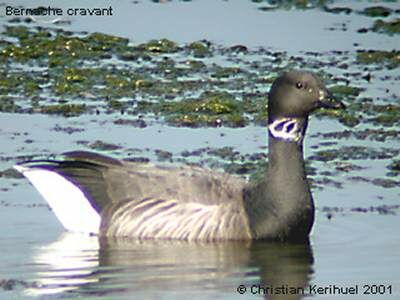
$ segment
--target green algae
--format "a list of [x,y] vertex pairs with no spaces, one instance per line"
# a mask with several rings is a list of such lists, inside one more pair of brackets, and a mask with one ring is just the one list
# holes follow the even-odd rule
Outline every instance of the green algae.
[[111,109],[118,110],[123,108],[123,103],[117,100],[113,99],[112,99],[108,101],[108,105]]
[[263,110],[254,116],[253,121],[256,124],[262,126],[267,126],[268,122],[268,114],[266,110]]
[[329,149],[317,151],[307,159],[318,161],[326,162],[336,160],[348,161],[349,160],[377,160],[390,159],[400,154],[400,150],[397,149],[387,148],[376,149],[371,147],[359,146],[343,146],[338,149]]
[[344,215],[350,213],[377,213],[381,215],[396,215],[400,207],[399,205],[381,205],[377,206],[370,206],[366,208],[362,207],[354,207],[350,208],[338,207],[323,207],[321,210],[327,214],[327,218],[330,219],[336,214],[341,213],[339,214]]
[[361,119],[360,117],[356,115],[351,113],[344,112],[342,113],[341,113],[338,119],[340,123],[348,127],[354,127],[361,123]]
[[176,126],[187,126],[191,127],[206,126],[216,126],[225,125],[235,127],[239,127],[244,126],[247,122],[246,118],[242,115],[243,113],[241,102],[236,100],[230,93],[214,91],[212,92],[203,92],[198,98],[186,99],[178,102],[170,101],[164,101],[153,103],[146,101],[142,101],[138,102],[138,111],[150,112],[158,114],[164,115],[167,123]]
[[[273,0],[275,1],[271,1],[271,5],[269,6],[262,6],[257,9],[259,9],[263,11],[269,11],[275,9],[283,9],[287,10],[294,9],[298,9],[302,10],[320,8],[325,8],[328,1],[324,0]],[[260,4],[261,3],[263,3],[263,1],[252,0],[252,2]]]
[[229,160],[235,160],[239,154],[239,152],[234,150],[234,148],[232,147],[221,147],[223,148],[212,149],[207,152],[207,154],[212,155],[218,157],[222,159]]
[[372,31],[380,33],[385,33],[390,35],[399,34],[400,32],[400,18],[397,18],[392,21],[385,21],[380,19],[375,21],[372,28],[371,29]]
[[[190,151],[184,151],[180,154],[182,158],[175,159],[186,164],[201,166],[206,166],[212,168],[221,169],[228,173],[237,175],[248,176],[251,180],[255,180],[259,178],[263,178],[260,174],[264,174],[267,164],[267,154],[263,152],[248,154],[243,154],[231,147],[214,148],[207,147],[198,149]],[[197,159],[201,158],[196,162],[187,159],[191,157]]]
[[15,104],[15,100],[13,98],[6,96],[1,96],[0,99],[0,112],[17,112],[20,108]]
[[9,168],[2,171],[0,169],[0,178],[7,178],[18,179],[23,178],[23,175],[19,172],[17,171],[13,168]]
[[171,152],[163,150],[158,149],[154,151],[158,161],[172,161],[173,154]]
[[249,175],[251,179],[249,180],[257,180],[253,178],[257,178],[261,175],[253,175],[261,169],[266,167],[264,165],[260,166],[260,163],[248,162],[245,162],[241,163],[234,163],[224,164],[223,167],[224,171],[231,174],[242,175]]
[[152,40],[146,43],[140,44],[137,48],[137,49],[146,51],[152,53],[174,53],[178,51],[179,49],[178,45],[174,42],[170,40],[166,39],[161,39],[159,40]]
[[[360,93],[362,89],[359,88],[346,85],[336,85],[329,88],[330,92],[339,97],[344,96],[358,96]],[[337,95],[338,94],[340,95]]]
[[83,82],[89,77],[93,75],[93,69],[83,68],[66,68],[64,71],[63,77],[62,80],[64,80],[67,82]]
[[389,16],[392,12],[393,11],[389,8],[381,6],[372,6],[364,9],[361,13],[362,14],[371,17],[385,17]]
[[370,50],[368,51],[361,51],[357,53],[357,62],[364,64],[380,64],[384,63],[384,64],[388,65],[389,68],[396,68],[400,63],[400,51],[395,50],[389,51]]
[[[240,45],[223,48],[204,40],[181,45],[166,39],[155,40],[137,45],[131,45],[127,39],[99,33],[87,34],[77,34],[57,29],[33,28],[18,25],[6,27],[3,36],[12,37],[15,41],[0,42],[0,61],[4,62],[4,67],[0,68],[0,90],[3,95],[24,95],[24,97],[12,97],[3,101],[0,108],[4,111],[31,111],[69,116],[102,111],[109,113],[121,111],[140,116],[144,114],[173,126],[197,127],[202,126],[218,126],[241,127],[251,123],[263,126],[267,125],[267,91],[281,69],[273,67],[278,61],[282,63],[290,59],[292,68],[304,64],[304,59],[287,57],[284,53],[265,50],[254,52]],[[379,105],[368,102],[363,104],[358,95],[366,88],[340,84],[329,88],[339,98],[349,104],[347,111],[321,110],[316,113],[318,118],[334,118],[347,127],[353,127],[361,123],[368,123],[385,127],[398,125],[397,110],[388,111],[380,110]],[[357,62],[361,64],[372,64],[383,65],[390,68],[398,65],[400,54],[396,51],[372,51],[357,52]],[[247,54],[272,58],[261,66],[247,62]],[[36,65],[46,71],[25,71],[9,68],[15,62],[31,67]],[[206,64],[204,58],[217,55],[227,60],[230,64],[219,65],[215,63]],[[75,110],[73,105],[80,105],[84,102],[86,108]],[[132,123],[134,127],[141,124]],[[95,104],[96,110],[91,109]]]
[[242,106],[244,111],[246,115],[248,115],[252,116],[252,120],[255,124],[263,126],[266,126],[268,119],[267,102],[267,95],[253,94],[247,94],[242,101]]
[[25,26],[6,26],[4,32],[2,33],[6,36],[12,37],[16,38],[20,40],[27,39],[31,34],[30,30]]
[[140,50],[128,47],[127,48],[120,51],[116,53],[116,57],[121,60],[124,61],[151,61],[152,59],[151,55],[147,53],[145,53]]
[[238,127],[243,127],[248,123],[247,119],[243,116],[237,113],[232,114],[214,115],[196,114],[193,113],[189,114],[174,114],[170,115],[165,118],[167,124],[180,127],[181,126],[194,127],[206,126],[215,127],[219,126]]
[[389,176],[399,176],[400,174],[400,160],[398,159],[394,159],[387,167],[387,169],[390,171],[386,174]]
[[396,104],[375,104],[365,99],[361,99],[357,101],[352,101],[348,106],[346,110],[337,111],[335,110],[322,110],[319,114],[326,115],[335,117],[343,124],[349,127],[353,127],[361,123],[370,123],[374,125],[389,126],[394,126],[400,124],[400,106]]
[[80,98],[90,90],[94,94],[98,94],[102,99],[113,97],[118,98],[130,95],[132,95],[132,91],[145,89],[151,86],[152,82],[144,77],[132,71],[123,69],[115,70],[103,68],[91,67],[84,67],[80,68],[77,67],[57,69],[51,72],[52,90],[57,95],[71,96],[75,98]]
[[390,126],[396,125],[400,124],[400,105],[394,104],[376,104],[369,102],[361,102],[357,103],[353,103],[350,107],[352,110],[362,112],[364,115],[364,122],[369,122],[375,125]]
[[372,118],[373,123],[377,125],[390,126],[400,125],[400,118],[399,120],[400,114],[400,110],[396,111],[388,112],[378,114],[376,117]]
[[322,133],[315,134],[314,137],[318,137],[324,139],[333,139],[337,140],[353,138],[357,140],[363,140],[363,141],[368,139],[373,141],[384,142],[387,140],[398,140],[400,137],[400,132],[396,130],[392,129],[382,129],[384,128],[376,129],[372,129],[368,128],[363,130],[346,130],[338,132]]
[[143,128],[147,127],[147,125],[145,121],[141,119],[121,119],[121,118],[116,120],[112,122],[117,125],[127,125],[139,128]]
[[111,58],[113,52],[127,51],[128,45],[128,40],[123,38],[98,33],[94,33],[84,37],[70,36],[67,32],[60,30],[56,32],[52,32],[43,28],[31,29],[25,26],[7,26],[2,35],[17,38],[20,42],[3,48],[0,53],[0,59],[12,59],[21,62],[26,62],[33,59],[48,63],[50,67],[55,66],[60,66],[75,64],[80,60],[95,60],[107,58]]
[[185,65],[189,67],[192,71],[196,72],[201,71],[206,69],[206,67],[205,63],[200,60],[196,60],[190,59],[185,62]]
[[3,69],[2,71],[0,68],[0,94],[4,95],[11,94],[20,94],[30,96],[36,95],[41,92],[40,83],[41,77],[37,77],[32,74],[28,74],[24,72],[18,73],[10,73],[9,70]]
[[127,48],[129,41],[128,39],[111,35],[96,32],[91,34],[85,38],[81,39],[84,41],[89,45],[90,45],[90,49],[94,51],[111,51],[115,50],[117,51],[121,49],[127,49]]
[[335,163],[335,169],[338,171],[348,173],[352,171],[357,171],[362,170],[367,168],[360,166],[353,163],[348,162],[344,162],[340,161]]
[[211,43],[210,43],[206,41],[198,41],[191,43],[186,47],[195,58],[203,58],[207,57],[212,56],[212,52],[210,48]]
[[241,73],[243,71],[238,67],[221,67],[223,68],[218,68],[218,70],[216,70],[214,74],[210,75],[213,77],[218,79],[232,77],[230,76],[235,76]]
[[40,112],[48,114],[57,114],[62,115],[67,117],[76,116],[80,115],[86,112],[87,108],[85,104],[56,104],[52,105],[48,105],[40,107]]
[[328,117],[336,119],[341,123],[346,126],[349,127],[353,127],[361,123],[361,116],[357,114],[354,110],[350,109],[342,110],[337,110],[325,109],[323,108],[318,110],[315,114],[318,118],[324,117]]
[[97,140],[91,143],[87,141],[77,141],[77,144],[82,145],[84,145],[89,148],[92,149],[100,151],[113,151],[118,150],[123,148],[121,146],[110,143],[106,143],[106,142],[99,140]]
[[392,179],[384,178],[376,178],[372,180],[371,183],[377,186],[379,186],[385,188],[394,188],[400,186],[400,182]]
[[346,7],[336,7],[330,8],[327,6],[323,6],[323,10],[326,12],[336,14],[342,14],[340,13],[349,14],[353,12],[354,11],[350,8]]
[[192,99],[179,103],[177,109],[181,113],[189,113],[196,112],[204,114],[224,114],[228,113],[239,112],[240,108],[240,104],[232,95],[227,92],[220,92],[216,91],[210,92],[206,91],[197,99]]

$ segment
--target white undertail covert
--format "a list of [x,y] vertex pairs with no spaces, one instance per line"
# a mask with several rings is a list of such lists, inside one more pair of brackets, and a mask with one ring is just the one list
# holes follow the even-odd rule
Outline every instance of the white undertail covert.
[[35,187],[47,202],[61,223],[68,231],[95,234],[99,234],[100,220],[100,216],[97,212],[91,205],[89,200],[78,187],[60,175],[50,170],[26,167],[22,165],[18,165],[13,167],[25,176]]

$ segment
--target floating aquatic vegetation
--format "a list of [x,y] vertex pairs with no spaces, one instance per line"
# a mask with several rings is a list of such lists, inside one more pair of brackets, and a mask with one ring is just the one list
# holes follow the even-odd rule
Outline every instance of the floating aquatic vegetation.
[[197,98],[187,99],[178,102],[172,101],[162,101],[154,103],[143,101],[138,103],[138,111],[145,111],[164,115],[166,118],[166,122],[175,126],[187,126],[191,127],[206,126],[218,126],[225,125],[235,127],[243,127],[248,120],[243,116],[242,103],[226,92],[215,92],[205,92]]
[[212,56],[211,43],[207,41],[198,41],[191,43],[186,47],[195,58],[203,58],[207,57]]
[[179,49],[178,45],[174,42],[170,40],[166,39],[161,39],[159,40],[152,40],[146,43],[144,43],[138,46],[137,49],[142,50],[153,53],[173,53],[178,51]]
[[360,92],[362,89],[359,88],[346,85],[337,85],[329,88],[329,89],[332,93],[336,95],[339,94],[339,96],[358,96]]
[[142,119],[133,119],[135,120],[129,119],[118,119],[112,122],[117,125],[127,125],[140,128],[144,128],[147,127],[147,123]]
[[154,152],[157,157],[158,161],[172,161],[173,154],[171,152],[159,149],[156,149]]
[[392,179],[384,178],[376,178],[371,181],[372,184],[385,188],[392,188],[400,186],[400,182]]
[[394,159],[387,167],[387,169],[390,171],[386,174],[389,176],[399,176],[400,174],[400,160],[398,159]]
[[[281,70],[307,65],[321,67],[320,55],[306,53],[300,57],[289,57],[284,53],[264,49],[252,50],[242,45],[223,47],[204,40],[181,45],[166,39],[154,40],[134,46],[127,39],[99,33],[90,34],[69,32],[64,30],[15,25],[7,26],[2,34],[7,40],[0,40],[0,61],[5,62],[0,69],[0,90],[4,96],[0,100],[0,110],[11,112],[35,112],[70,116],[85,113],[114,113],[126,112],[128,117],[115,123],[143,128],[147,123],[137,118],[145,114],[149,120],[166,123],[173,126],[220,126],[241,127],[251,123],[265,126],[267,122],[267,92],[272,82]],[[331,88],[332,92],[347,103],[348,107],[346,111],[319,110],[316,114],[318,118],[334,118],[349,128],[366,123],[388,127],[398,125],[398,106],[393,106],[383,109],[386,104],[377,104],[360,97],[366,88],[358,81],[357,86],[348,84],[352,76],[349,72],[345,82],[337,80]],[[400,54],[396,50],[390,51],[361,50],[357,54],[357,62],[361,64],[374,64],[374,71],[383,68],[394,68],[398,66]],[[341,69],[344,63],[341,58],[329,62],[329,66]],[[336,52],[332,55],[347,57],[347,53]],[[15,68],[14,64],[29,66],[29,68]],[[332,77],[328,74],[321,74],[328,79]],[[213,61],[224,61],[221,65]],[[386,133],[382,138],[391,137]],[[207,61],[211,56],[213,63]],[[368,83],[374,77],[370,75]],[[276,64],[283,64],[278,69]],[[37,70],[31,70],[34,65]]]
[[400,18],[397,18],[392,21],[385,21],[380,19],[374,22],[374,26],[370,29],[375,32],[390,34],[391,35],[400,33]]
[[366,64],[370,64],[377,63],[382,64],[382,63],[386,65],[390,68],[397,68],[400,63],[400,51],[395,50],[389,51],[385,51],[371,50],[367,51],[363,50],[364,51],[359,51],[357,54],[357,60],[359,63]]
[[59,114],[67,117],[76,116],[77,116],[83,113],[87,110],[87,108],[85,104],[56,104],[52,105],[48,105],[40,107],[40,112],[48,114]]
[[104,142],[100,140],[96,140],[96,141],[91,143],[87,141],[77,141],[77,144],[82,145],[84,145],[89,148],[92,149],[99,151],[112,151],[122,149],[122,147],[118,145],[113,144]]
[[257,8],[263,11],[269,11],[275,9],[299,9],[303,10],[305,9],[322,8],[326,7],[326,3],[329,1],[323,0],[270,0],[266,1],[262,0],[250,0],[253,2],[259,4],[264,4],[264,2],[268,5]]
[[15,104],[15,100],[11,97],[7,96],[1,96],[0,99],[0,112],[17,112],[20,108]]
[[347,7],[333,7],[331,8],[327,6],[324,6],[323,9],[326,12],[336,14],[342,14],[340,13],[349,14],[353,12],[353,10],[351,8]]
[[367,16],[372,17],[385,17],[389,16],[392,12],[393,11],[389,8],[381,6],[372,6],[364,9],[361,13]]
[[309,159],[326,162],[335,160],[339,159],[344,161],[351,160],[362,160],[369,159],[373,160],[386,159],[390,159],[400,154],[400,149],[385,148],[377,149],[369,147],[363,146],[343,146],[338,149],[331,149],[321,150],[310,156]]
[[400,138],[400,131],[393,129],[372,129],[368,128],[363,130],[347,130],[334,132],[324,133],[318,133],[311,136],[326,139],[334,139],[338,140],[343,139],[349,139],[364,140],[368,139],[373,141],[384,142],[387,140],[396,140]]

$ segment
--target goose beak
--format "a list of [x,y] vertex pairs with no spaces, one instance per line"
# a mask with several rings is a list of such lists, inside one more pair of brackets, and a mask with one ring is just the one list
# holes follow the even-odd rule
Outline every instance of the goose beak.
[[337,109],[345,109],[346,107],[344,104],[335,97],[332,94],[332,93],[327,90],[320,90],[319,93],[319,98],[317,102],[317,106],[318,108]]

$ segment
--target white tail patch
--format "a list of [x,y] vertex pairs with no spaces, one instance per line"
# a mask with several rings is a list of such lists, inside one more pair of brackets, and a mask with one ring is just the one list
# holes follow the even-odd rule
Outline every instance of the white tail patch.
[[23,174],[34,186],[49,204],[58,219],[67,230],[74,232],[89,233],[98,234],[100,223],[100,216],[97,212],[91,205],[89,201],[78,187],[57,173],[46,169],[25,167],[21,165],[18,165],[13,167]]
[[299,124],[298,120],[294,118],[280,118],[271,123],[268,127],[269,131],[273,137],[287,141],[291,141],[298,142],[302,141],[303,136],[302,133],[301,127]]

